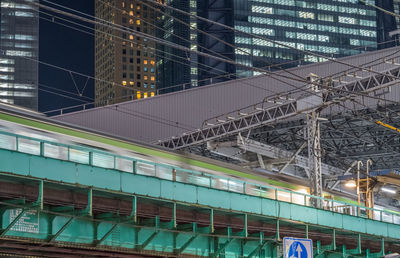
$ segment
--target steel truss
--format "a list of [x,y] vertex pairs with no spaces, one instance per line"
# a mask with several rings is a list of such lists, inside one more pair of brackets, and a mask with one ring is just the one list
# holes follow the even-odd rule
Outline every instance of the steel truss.
[[381,73],[372,75],[353,82],[338,85],[322,89],[322,95],[323,101],[315,105],[309,104],[315,101],[315,95],[309,95],[300,99],[264,108],[259,106],[250,113],[239,113],[239,117],[233,117],[227,116],[225,120],[219,120],[214,124],[206,124],[203,128],[183,134],[180,136],[161,141],[158,144],[164,147],[177,150],[205,142],[210,140],[214,140],[243,132],[269,124],[279,122],[286,118],[292,117],[298,114],[309,111],[323,108],[352,99],[359,95],[368,94],[372,92],[384,89],[398,83],[398,79],[400,75],[400,67],[396,67]]

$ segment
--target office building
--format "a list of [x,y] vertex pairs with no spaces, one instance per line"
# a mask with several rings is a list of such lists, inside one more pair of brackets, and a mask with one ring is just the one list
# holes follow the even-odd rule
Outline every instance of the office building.
[[[391,46],[395,43],[377,44],[390,40],[389,32],[397,27],[394,18],[377,11],[374,7],[363,4],[356,0],[334,0],[324,3],[314,0],[256,0],[208,1],[192,0],[188,1],[176,0],[166,0],[163,4],[236,28],[236,32],[180,13],[164,7],[151,8],[146,4],[142,3],[143,20],[145,6],[147,10],[147,22],[158,26],[153,30],[145,30],[159,38],[208,54],[234,60],[240,64],[253,67],[263,67],[269,70],[276,70],[311,63],[324,61],[326,59],[299,51],[304,50],[335,58]],[[135,37],[126,43],[120,42],[115,37],[112,41],[99,34],[96,38],[96,77],[104,78],[108,81],[120,82],[145,93],[149,88],[143,88],[143,84],[152,85],[150,91],[165,93],[208,84],[212,81],[213,83],[258,74],[241,66],[229,64],[207,57],[142,40],[138,41]],[[142,14],[133,9],[133,17],[129,16],[130,8],[140,4],[133,1],[108,0],[114,7],[96,6],[96,15],[136,30],[140,28],[145,33],[144,25],[130,24],[127,20]],[[101,87],[96,87],[96,94],[105,104],[122,94],[113,86],[104,82],[97,82]],[[154,74],[156,80],[148,82],[144,79],[143,63],[136,63],[136,58],[155,61]],[[125,53],[134,53],[143,45],[157,50],[151,58],[144,58],[145,51],[140,51],[142,56],[128,55],[124,58]],[[377,1],[377,5],[392,10],[398,10],[398,0]],[[241,33],[241,31],[270,39],[280,44]],[[126,11],[124,15],[114,9],[118,6]],[[206,31],[207,35],[199,32],[198,30]],[[133,68],[135,73],[128,72]],[[133,66],[128,61],[134,61]],[[190,28],[183,23],[190,24]]]
[[114,29],[110,26],[96,25],[95,42],[95,76],[98,80],[95,83],[95,100],[96,106],[101,106],[120,102],[135,99],[145,98],[154,96],[156,92],[156,61],[155,42],[150,41],[142,37],[136,36],[132,31],[147,33],[151,35],[155,34],[154,27],[150,24],[154,24],[155,14],[154,10],[148,8],[139,1],[125,0],[95,0],[95,14],[98,19],[113,23],[123,27],[124,31]]
[[[356,0],[335,0],[324,3],[313,0],[298,1],[294,0],[261,0],[205,1],[193,0],[189,1],[175,0],[168,0],[166,4],[211,20],[233,27],[237,30],[268,38],[282,44],[278,44],[238,32],[233,32],[217,25],[180,15],[176,16],[188,23],[193,27],[205,31],[208,36],[191,29],[172,19],[165,19],[166,28],[178,35],[189,39],[190,43],[183,43],[187,47],[216,56],[218,54],[247,66],[262,67],[272,70],[291,67],[302,64],[325,61],[325,59],[297,51],[302,50],[314,52],[331,57],[337,57],[358,54],[366,50],[373,50],[378,48],[377,43],[388,40],[388,30],[393,28],[393,19],[381,15],[378,18],[376,10],[372,7],[361,4]],[[186,55],[188,61],[184,64],[178,64],[165,66],[172,71],[165,74],[169,78],[160,83],[160,88],[169,87],[174,84],[185,83],[189,84],[185,88],[206,84],[210,82],[207,78],[217,77],[213,82],[222,81],[239,77],[250,76],[257,74],[238,65],[236,66],[212,59],[200,56],[193,58],[193,54],[176,51],[175,55]],[[171,38],[171,42],[180,42],[168,34],[165,39]],[[177,65],[181,72],[175,75],[173,70],[177,70]],[[228,77],[220,75],[239,73]],[[296,49],[287,48],[281,45],[287,45]],[[165,8],[164,12],[174,13]],[[382,6],[387,7],[388,3],[384,2]],[[392,22],[388,27],[388,21]],[[186,67],[190,62],[190,68]],[[218,37],[221,41],[214,39]],[[172,62],[163,60],[168,63]]]
[[[35,110],[38,110],[38,60],[39,48],[38,44],[39,28],[39,19],[38,8],[30,4],[23,0],[0,0],[1,5],[0,14],[1,12],[0,51],[0,101],[6,103],[13,104]],[[31,0],[32,3],[37,1]]]

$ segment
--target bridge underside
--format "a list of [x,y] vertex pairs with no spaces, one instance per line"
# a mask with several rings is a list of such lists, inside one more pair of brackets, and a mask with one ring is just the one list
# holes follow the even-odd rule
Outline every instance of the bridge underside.
[[97,190],[23,177],[15,177],[3,173],[0,177],[0,188],[2,228],[0,235],[0,254],[40,255],[63,257],[70,257],[77,254],[98,257],[116,257],[189,256],[218,256],[235,257],[238,253],[248,257],[278,257],[281,253],[281,239],[285,236],[304,238],[308,237],[314,240],[314,251],[322,257],[340,257],[351,254],[365,256],[368,251],[369,257],[380,257],[384,251],[400,252],[400,245],[395,241],[338,230],[280,219],[249,215],[223,210],[212,209],[152,199],[147,197],[131,196],[104,190]]

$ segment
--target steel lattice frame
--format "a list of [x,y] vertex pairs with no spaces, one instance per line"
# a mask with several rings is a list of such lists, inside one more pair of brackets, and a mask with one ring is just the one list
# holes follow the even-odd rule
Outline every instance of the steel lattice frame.
[[344,84],[340,84],[323,90],[323,97],[324,101],[314,106],[309,105],[305,108],[299,108],[300,102],[304,104],[311,95],[296,101],[292,101],[266,108],[258,108],[249,114],[241,114],[237,117],[227,117],[227,121],[219,121],[215,124],[175,137],[159,142],[159,145],[172,149],[181,149],[208,141],[226,137],[232,135],[269,124],[276,123],[285,119],[307,111],[325,108],[331,105],[344,102],[355,97],[359,94],[366,94],[389,87],[397,83],[400,75],[400,67],[396,67],[381,73],[374,73],[369,76],[356,81]]

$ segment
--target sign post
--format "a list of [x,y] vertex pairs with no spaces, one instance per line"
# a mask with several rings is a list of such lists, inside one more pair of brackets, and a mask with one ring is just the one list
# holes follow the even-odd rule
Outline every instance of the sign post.
[[289,237],[285,237],[284,239],[283,237],[283,246],[284,258],[313,258],[313,247],[312,240],[310,239],[293,238]]

